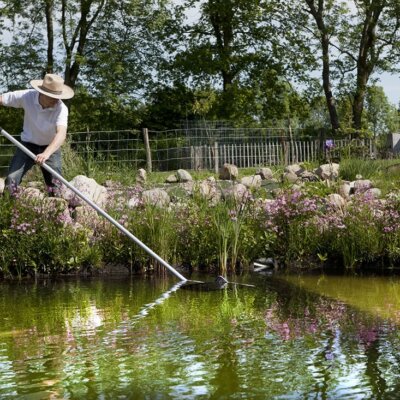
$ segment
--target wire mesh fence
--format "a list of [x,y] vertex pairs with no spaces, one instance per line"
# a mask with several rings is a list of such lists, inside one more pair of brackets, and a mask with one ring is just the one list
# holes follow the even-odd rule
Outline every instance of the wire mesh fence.
[[[88,164],[103,166],[109,168],[128,167],[135,170],[142,168],[155,171],[168,171],[180,169],[199,170],[212,170],[217,171],[225,163],[231,163],[236,165],[240,168],[270,165],[286,165],[291,163],[308,162],[316,161],[326,155],[326,145],[323,135],[317,138],[308,137],[302,134],[301,130],[292,131],[287,128],[197,128],[191,129],[182,129],[163,131],[134,130],[116,131],[96,131],[74,132],[68,134],[68,145],[74,155]],[[363,157],[371,156],[374,151],[372,140],[358,140],[342,139],[335,140],[330,151],[330,156],[338,156],[341,150],[351,143],[356,146],[362,147]],[[14,151],[13,146],[0,137],[0,176],[5,175],[12,155]]]
[[89,160],[99,164],[105,164],[118,166],[124,164],[128,164],[134,168],[140,168],[144,166],[146,162],[146,158],[141,130],[125,130],[123,131],[98,131],[74,132],[68,134],[68,144],[77,156],[82,158],[87,161]]

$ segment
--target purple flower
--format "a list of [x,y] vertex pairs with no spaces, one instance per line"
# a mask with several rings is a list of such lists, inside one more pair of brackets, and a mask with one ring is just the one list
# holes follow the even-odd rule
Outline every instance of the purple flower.
[[334,141],[333,139],[329,139],[325,141],[325,149],[328,150],[332,150],[335,146]]

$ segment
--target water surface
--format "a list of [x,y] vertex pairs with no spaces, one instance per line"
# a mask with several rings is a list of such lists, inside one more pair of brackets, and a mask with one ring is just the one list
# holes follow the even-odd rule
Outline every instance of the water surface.
[[328,277],[324,276],[280,277],[250,275],[238,279],[255,284],[256,288],[232,288],[211,292],[188,291],[176,287],[172,279],[168,282],[156,279],[113,278],[4,283],[0,284],[0,399],[193,399],[334,399],[397,398],[400,391],[400,337],[398,330],[400,308],[398,280],[394,278]]

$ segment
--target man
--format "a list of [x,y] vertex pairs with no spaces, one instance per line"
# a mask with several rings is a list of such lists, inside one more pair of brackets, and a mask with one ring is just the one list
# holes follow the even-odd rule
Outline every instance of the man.
[[[1,94],[0,99],[0,105],[24,109],[24,117],[23,130],[21,134],[21,143],[36,155],[36,160],[32,159],[18,148],[10,164],[6,183],[8,190],[12,193],[20,183],[24,175],[33,167],[34,163],[41,165],[45,163],[61,175],[61,147],[66,138],[68,119],[68,109],[60,99],[71,99],[74,95],[74,91],[64,83],[62,78],[54,74],[46,74],[43,80],[32,80],[30,83],[33,89],[23,90]],[[49,193],[53,193],[57,187],[57,183],[49,172],[41,168]]]

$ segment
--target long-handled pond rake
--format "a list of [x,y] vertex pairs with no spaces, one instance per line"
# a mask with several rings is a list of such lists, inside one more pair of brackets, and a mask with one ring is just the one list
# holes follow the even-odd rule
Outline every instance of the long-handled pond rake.
[[[56,178],[77,195],[117,228],[137,244],[152,257],[165,267],[178,278],[183,282],[189,281],[181,274],[147,246],[139,239],[113,218],[90,199],[67,181],[67,180],[45,163],[40,165],[49,172]],[[0,133],[20,149],[31,158],[35,161],[36,155],[29,150],[21,143],[3,129],[0,127]]]

